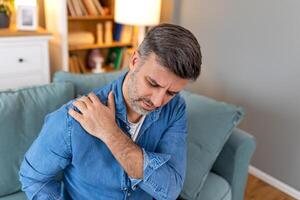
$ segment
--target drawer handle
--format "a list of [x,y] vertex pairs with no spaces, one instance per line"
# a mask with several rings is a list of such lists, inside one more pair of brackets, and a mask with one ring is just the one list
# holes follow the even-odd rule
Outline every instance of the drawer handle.
[[20,63],[24,62],[24,59],[23,58],[19,58],[18,61]]

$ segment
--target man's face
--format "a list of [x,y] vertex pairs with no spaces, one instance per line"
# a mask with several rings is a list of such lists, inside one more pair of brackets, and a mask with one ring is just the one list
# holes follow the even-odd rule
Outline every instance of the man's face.
[[130,65],[130,70],[128,74],[127,93],[129,106],[130,106],[132,110],[139,114],[143,115],[147,114],[155,109],[164,105],[168,102],[188,83],[188,79],[183,79],[177,76],[166,68],[162,66],[156,61],[156,57],[154,53],[149,55],[146,60],[142,61],[138,53],[135,53],[132,58]]

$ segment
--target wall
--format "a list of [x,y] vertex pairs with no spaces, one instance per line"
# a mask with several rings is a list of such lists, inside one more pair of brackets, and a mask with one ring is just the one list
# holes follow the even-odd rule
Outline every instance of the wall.
[[177,1],[175,12],[173,16],[173,22],[183,25],[195,33],[202,47],[203,57],[203,70],[199,81],[187,87],[192,91],[232,103],[242,105],[246,110],[246,116],[240,127],[254,135],[257,140],[257,149],[251,164],[259,169],[300,191],[300,94],[299,90],[300,82],[300,17],[299,10],[300,0],[228,0],[224,1],[210,0],[183,0]]

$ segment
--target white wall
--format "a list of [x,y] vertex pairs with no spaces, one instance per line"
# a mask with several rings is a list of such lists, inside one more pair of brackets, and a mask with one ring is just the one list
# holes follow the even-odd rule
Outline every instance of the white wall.
[[257,148],[252,163],[257,168],[284,182],[300,191],[300,94],[299,90],[300,84],[300,0],[188,0],[177,1],[177,10],[173,15],[174,22],[182,25],[194,32],[198,39],[202,48],[203,58],[203,70],[199,81],[188,87],[193,91],[228,102],[241,105],[246,108],[246,116],[240,127],[254,135],[257,140]]

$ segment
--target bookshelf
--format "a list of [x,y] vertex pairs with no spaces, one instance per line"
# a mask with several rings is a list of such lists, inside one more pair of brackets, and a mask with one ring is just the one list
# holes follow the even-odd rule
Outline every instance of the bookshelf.
[[[59,0],[61,1],[45,0],[44,4],[45,8],[45,13],[46,27],[54,36],[50,43],[50,59],[51,71],[52,75],[56,71],[61,70],[74,72],[74,68],[74,66],[69,67],[76,61],[70,61],[70,58],[76,56],[80,64],[80,69],[84,67],[86,70],[75,70],[78,73],[90,73],[91,71],[88,66],[88,62],[87,62],[90,52],[94,49],[98,49],[103,59],[103,65],[104,71],[112,71],[121,67],[119,66],[106,66],[105,62],[109,54],[111,48],[123,48],[122,51],[123,57],[127,56],[124,50],[133,46],[132,40],[127,38],[126,40],[114,41],[113,39],[107,40],[107,35],[106,24],[112,24],[108,27],[112,27],[108,33],[111,32],[111,38],[113,38],[113,33],[115,29],[114,18],[114,0],[101,0],[100,4],[104,10],[105,14],[98,12],[98,14],[86,13],[88,12],[82,10],[82,13],[74,15],[74,8],[71,14],[70,9],[70,2],[81,1],[81,5],[88,1],[93,2],[100,0]],[[102,34],[102,42],[99,42],[99,31],[98,24],[102,24],[103,31]],[[124,62],[129,58],[123,58],[122,61]],[[74,33],[81,33],[75,37]],[[131,37],[134,30],[132,26]]]

